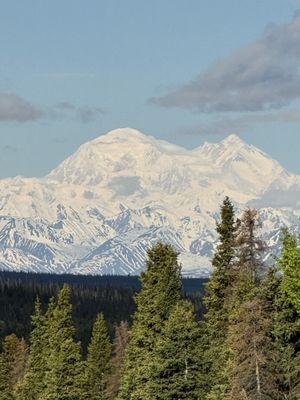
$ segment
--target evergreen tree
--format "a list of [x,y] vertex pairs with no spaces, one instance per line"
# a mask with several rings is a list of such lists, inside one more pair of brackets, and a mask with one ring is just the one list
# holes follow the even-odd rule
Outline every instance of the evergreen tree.
[[147,271],[141,274],[142,290],[137,296],[137,310],[134,316],[133,326],[131,332],[131,339],[126,351],[124,372],[122,378],[119,396],[119,400],[134,400],[143,399],[140,394],[149,379],[149,366],[153,349],[157,339],[161,333],[164,323],[168,318],[173,307],[181,297],[181,282],[180,267],[177,261],[177,254],[170,245],[159,243],[148,251]]
[[258,298],[254,298],[241,306],[231,323],[229,330],[229,337],[228,341],[232,351],[233,356],[230,362],[230,392],[228,396],[228,400],[279,400],[283,398],[278,383],[279,378],[274,367],[279,358],[276,348],[270,337],[271,325],[271,320],[265,310],[265,306],[262,300]]
[[293,303],[299,315],[300,315],[300,253],[300,249],[298,246],[296,237],[288,232],[285,232],[283,243],[283,247],[280,260],[279,261],[279,268],[284,272],[284,276],[282,282],[282,289],[286,294],[289,301]]
[[7,359],[3,353],[0,353],[0,400],[13,400],[12,389],[10,382],[10,370]]
[[32,324],[33,328],[30,340],[30,350],[27,370],[23,379],[17,389],[17,398],[20,400],[38,400],[38,399],[44,388],[45,368],[47,360],[45,356],[45,349],[47,348],[48,344],[45,337],[45,317],[42,312],[40,301],[38,297],[35,304],[35,312],[32,318]]
[[[277,360],[274,368],[280,376],[279,382],[284,399],[295,400],[299,397],[300,384],[300,361],[299,356],[300,352],[300,335],[299,316],[294,305],[288,298],[287,294],[282,289],[283,276],[278,266],[270,269],[261,286],[260,291],[262,298],[266,305],[265,307],[266,313],[271,317],[271,328],[270,337],[274,344],[279,355],[279,359]],[[284,238],[284,242],[283,251],[288,242]],[[286,230],[284,237],[289,234]]]
[[150,378],[144,391],[145,395],[141,398],[149,400],[197,400],[203,398],[204,393],[202,382],[202,361],[203,355],[200,351],[201,332],[199,324],[195,318],[192,303],[185,301],[180,301],[175,306],[164,326],[162,332],[155,345],[151,368]]
[[112,373],[109,378],[107,391],[107,395],[109,400],[115,400],[119,392],[120,384],[124,368],[125,351],[129,342],[129,326],[127,321],[123,321],[116,327],[115,331],[114,348],[114,353],[112,361]]
[[226,370],[227,360],[229,356],[228,347],[226,340],[226,336],[228,329],[228,307],[231,284],[233,272],[233,263],[236,251],[236,239],[237,223],[235,219],[233,204],[227,196],[223,202],[221,209],[221,220],[217,225],[217,232],[219,236],[219,243],[215,254],[212,261],[213,271],[209,282],[207,286],[207,294],[205,297],[205,302],[207,309],[205,316],[205,328],[207,337],[206,352],[208,386],[210,387],[207,398],[214,399],[219,399],[223,398],[228,386],[228,380],[226,374]]
[[300,265],[299,250],[296,237],[285,230],[284,235],[282,252],[278,264],[278,270],[284,273],[280,277],[279,289],[274,303],[275,307],[274,320],[274,333],[277,347],[281,355],[279,364],[284,378],[284,388],[287,399],[294,400],[300,398],[300,316],[298,300],[300,291],[297,288],[300,281]]
[[80,353],[80,344],[74,341],[73,337],[75,332],[72,319],[72,307],[70,302],[71,296],[71,291],[69,285],[65,285],[60,292],[57,305],[53,312],[50,309],[49,315],[53,314],[52,319],[48,320],[47,327],[48,331],[46,336],[48,340],[49,354],[46,367],[45,388],[40,398],[42,400],[79,400],[83,398],[83,379],[84,367]]
[[283,392],[285,393],[286,399],[293,400],[297,400],[300,396],[300,320],[299,315],[296,311],[293,304],[288,299],[285,292],[280,292],[275,301],[276,310],[273,315],[274,319],[274,325],[273,334],[276,346],[280,354],[280,359],[277,366],[283,377]]
[[106,323],[103,314],[99,314],[94,324],[91,341],[88,348],[88,353],[86,367],[87,378],[88,396],[89,400],[104,400],[106,397],[106,390],[108,375],[111,369],[110,361],[111,359],[112,348],[109,337]]

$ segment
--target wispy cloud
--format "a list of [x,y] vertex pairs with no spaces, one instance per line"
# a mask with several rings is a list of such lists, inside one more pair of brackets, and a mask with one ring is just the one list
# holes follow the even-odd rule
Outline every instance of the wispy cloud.
[[0,122],[17,122],[22,123],[31,121],[44,120],[74,119],[81,123],[89,123],[102,117],[105,113],[103,109],[98,107],[85,106],[79,106],[69,102],[61,102],[49,107],[39,107],[34,105],[17,94],[13,93],[0,92]]
[[13,93],[8,93],[2,92],[0,95],[0,121],[12,121],[21,122],[34,121],[43,118],[43,113],[40,109],[36,107],[26,100],[19,96]]
[[181,129],[185,134],[196,135],[206,134],[209,135],[218,135],[226,133],[240,133],[251,129],[256,125],[275,123],[300,123],[300,109],[286,109],[273,112],[249,114],[234,118],[223,117],[206,124],[197,125],[192,127]]
[[77,106],[72,103],[68,102],[61,102],[52,107],[48,110],[48,114],[52,117],[57,118],[64,118],[68,117],[73,118],[82,123],[88,123],[98,119],[104,115],[105,111],[101,108],[97,107],[83,106]]
[[259,39],[240,48],[227,57],[217,60],[205,71],[188,83],[160,97],[151,98],[150,102],[163,107],[176,107],[196,110],[203,113],[226,112],[261,111],[279,109],[295,100],[300,98],[300,11],[297,11],[290,23],[279,25],[271,24],[267,26]]

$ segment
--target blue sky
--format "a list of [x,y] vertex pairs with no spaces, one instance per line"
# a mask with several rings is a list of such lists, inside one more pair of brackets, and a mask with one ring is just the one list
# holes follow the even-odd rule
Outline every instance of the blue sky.
[[198,146],[206,140],[218,141],[230,133],[235,133],[264,150],[290,170],[300,173],[300,73],[300,1],[292,0],[180,0],[84,0],[25,0],[0,0],[1,9],[0,20],[1,61],[0,66],[0,177],[20,175],[41,177],[74,151],[82,143],[117,127],[130,126],[152,135],[190,148]]

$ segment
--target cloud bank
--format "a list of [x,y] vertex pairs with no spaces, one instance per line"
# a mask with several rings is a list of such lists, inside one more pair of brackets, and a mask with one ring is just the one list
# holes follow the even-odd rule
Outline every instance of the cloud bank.
[[227,57],[218,60],[196,78],[183,86],[160,97],[156,97],[149,100],[150,102],[163,107],[176,107],[195,110],[204,113],[227,112],[263,111],[281,108],[300,98],[300,11],[298,11],[289,23],[281,25],[270,24],[265,29],[261,37],[257,40],[240,48]]
[[17,122],[22,123],[31,121],[44,120],[70,119],[74,119],[82,123],[88,123],[93,121],[104,115],[104,111],[100,108],[87,106],[77,106],[69,102],[62,102],[47,108],[40,108],[35,106],[28,101],[16,94],[10,93],[0,92],[0,122]]

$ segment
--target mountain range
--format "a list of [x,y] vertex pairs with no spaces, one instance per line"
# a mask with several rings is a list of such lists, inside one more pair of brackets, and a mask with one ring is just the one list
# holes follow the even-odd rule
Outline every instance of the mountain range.
[[[0,180],[0,269],[20,271],[84,274],[139,274],[145,267],[146,249],[159,240],[171,243],[179,252],[184,274],[192,276],[207,276],[211,270],[210,262],[217,240],[215,225],[219,215],[219,208],[224,196],[230,196],[238,213],[249,206],[259,207],[262,224],[262,235],[272,250],[272,254],[278,254],[280,246],[280,232],[283,226],[289,226],[296,232],[300,233],[300,176],[287,171],[279,163],[257,148],[248,144],[235,135],[230,135],[219,143],[205,143],[201,146],[191,150],[152,137],[130,127],[114,130],[82,145],[77,151],[43,178],[27,178],[19,176]],[[271,261],[271,252],[268,256]]]

